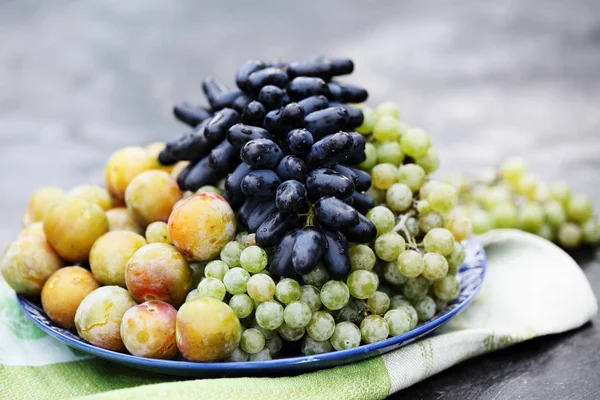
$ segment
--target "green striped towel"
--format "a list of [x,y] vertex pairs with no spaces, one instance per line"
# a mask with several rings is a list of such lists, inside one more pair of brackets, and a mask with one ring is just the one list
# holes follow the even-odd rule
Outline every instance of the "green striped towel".
[[488,255],[488,270],[482,290],[470,307],[431,336],[390,353],[354,364],[293,377],[273,378],[241,378],[181,380],[134,370],[86,356],[47,336],[32,324],[20,310],[13,291],[0,281],[0,399],[61,399],[82,396],[91,399],[224,399],[228,398],[275,399],[372,399],[385,397],[467,359],[535,337],[562,332],[579,327],[589,321],[597,313],[597,301],[583,272],[565,252],[541,238],[515,230],[496,230],[481,236]]

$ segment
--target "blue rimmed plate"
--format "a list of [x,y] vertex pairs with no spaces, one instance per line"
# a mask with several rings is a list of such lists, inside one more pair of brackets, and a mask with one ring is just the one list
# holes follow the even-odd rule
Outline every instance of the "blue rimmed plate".
[[408,344],[438,328],[465,308],[480,290],[484,278],[486,266],[486,256],[481,244],[474,236],[463,243],[466,249],[466,261],[459,269],[457,277],[460,283],[460,295],[443,310],[438,313],[429,321],[404,334],[375,343],[341,351],[316,355],[287,358],[264,361],[211,363],[150,359],[133,356],[129,354],[107,350],[91,345],[72,332],[57,326],[49,319],[38,303],[22,296],[17,296],[20,306],[34,323],[47,333],[68,345],[74,348],[97,357],[131,367],[170,375],[192,377],[255,376],[284,375],[292,375],[315,370],[333,367],[358,361],[389,352]]

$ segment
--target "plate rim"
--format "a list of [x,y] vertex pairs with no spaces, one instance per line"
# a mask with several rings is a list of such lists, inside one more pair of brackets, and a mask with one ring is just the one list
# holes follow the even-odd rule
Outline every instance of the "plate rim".
[[[361,345],[354,348],[308,356],[300,356],[260,361],[214,362],[201,362],[145,358],[98,347],[84,341],[77,341],[39,321],[27,308],[39,306],[27,298],[21,295],[17,295],[18,302],[22,310],[33,323],[43,331],[54,338],[70,346],[88,354],[110,361],[130,366],[134,365],[143,368],[178,370],[189,370],[219,372],[230,372],[234,370],[238,372],[259,370],[263,371],[338,360],[347,360],[351,363],[358,356],[362,356],[366,353],[372,353],[373,357],[381,354],[386,349],[412,341],[427,333],[431,332],[445,323],[468,306],[479,292],[483,284],[487,268],[487,256],[482,244],[476,237],[472,236],[466,242],[478,247],[475,255],[479,253],[477,263],[467,269],[480,269],[480,283],[476,285],[467,298],[440,316],[403,334],[374,343]],[[57,326],[53,324],[54,328],[65,329]]]

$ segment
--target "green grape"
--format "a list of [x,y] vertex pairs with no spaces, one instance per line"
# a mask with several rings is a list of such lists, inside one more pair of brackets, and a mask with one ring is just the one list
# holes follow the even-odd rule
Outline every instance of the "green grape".
[[420,229],[417,218],[411,217],[412,218],[408,218],[405,224],[405,226],[407,230],[412,237],[415,237],[420,235]]
[[600,243],[600,220],[593,221],[595,220],[591,219],[582,226],[583,234],[583,240],[586,244],[595,245]]
[[405,240],[398,233],[394,232],[388,232],[376,238],[374,245],[375,252],[379,258],[385,261],[391,262],[397,260],[399,255],[405,248]]
[[243,244],[237,241],[231,241],[224,245],[220,252],[220,256],[221,260],[225,262],[229,268],[240,267],[240,257],[245,247]]
[[248,353],[247,353],[240,348],[236,347],[227,360],[229,362],[243,362],[248,361],[249,357]]
[[443,219],[441,215],[435,212],[430,212],[425,214],[419,215],[418,220],[419,227],[422,232],[426,233],[433,229],[442,227],[443,223]]
[[396,141],[392,142],[385,142],[381,143],[377,146],[377,161],[380,163],[389,163],[397,166],[397,165],[401,164],[404,159],[404,154],[402,153],[400,143]]
[[438,153],[434,149],[430,148],[425,155],[425,156],[415,159],[416,163],[423,168],[426,174],[430,174],[434,172],[439,168],[440,164],[440,159]]
[[246,248],[247,247],[253,246],[256,246],[256,237],[255,233],[250,233],[245,237],[243,243],[242,241],[242,245]]
[[229,293],[234,294],[245,294],[247,287],[247,283],[250,278],[250,274],[245,270],[239,267],[231,269],[225,273],[223,280],[225,287]]
[[401,307],[402,308],[392,309],[386,312],[384,316],[384,319],[388,326],[389,335],[393,336],[397,336],[407,332],[411,330],[412,322],[412,317],[407,308]]
[[157,221],[149,224],[146,229],[145,234],[146,239],[148,243],[164,243],[171,244],[171,238],[168,230],[168,226],[165,222],[161,221]]
[[435,187],[441,183],[441,182],[433,180],[429,180],[423,184],[419,190],[419,199],[423,200],[427,200],[428,197],[431,192]]
[[426,252],[433,252],[438,253],[444,256],[448,255],[452,252],[454,243],[454,238],[452,234],[448,229],[442,228],[435,228],[427,232],[423,240],[424,247]]
[[389,310],[394,309],[401,306],[402,305],[406,305],[404,304],[410,305],[410,303],[403,295],[397,294],[399,295],[395,295],[390,298],[390,305]]
[[330,339],[330,341],[334,349],[339,351],[360,346],[361,338],[361,332],[358,327],[354,324],[350,322],[345,321],[337,324],[333,333]]
[[292,302],[299,300],[302,291],[299,283],[292,279],[286,278],[282,279],[277,283],[275,297],[283,304],[289,304]]
[[424,263],[423,259],[421,255],[418,251],[412,250],[406,250],[400,254],[398,258],[398,264],[400,271],[402,275],[408,278],[414,278],[419,276],[423,271],[424,267]]
[[571,197],[566,207],[567,215],[569,219],[581,224],[586,222],[592,217],[593,213],[593,207],[591,202],[587,196],[581,195],[577,195]]
[[306,331],[308,335],[313,339],[317,341],[324,341],[329,339],[332,335],[335,329],[335,321],[333,317],[328,313],[323,311],[318,311],[313,314],[310,321],[306,327]]
[[359,244],[351,247],[349,251],[349,256],[352,270],[359,270],[359,269],[371,271],[374,267],[376,262],[376,257],[374,252],[370,247],[365,245]]
[[561,226],[558,232],[558,242],[563,246],[567,248],[573,248],[577,247],[581,244],[583,237],[583,233],[581,228],[577,225],[573,223],[568,222]]
[[454,300],[460,293],[460,285],[458,281],[454,275],[448,275],[443,278],[435,281],[433,285],[433,292],[438,299],[447,302]]
[[490,210],[496,205],[500,203],[510,201],[511,199],[511,194],[508,188],[504,186],[494,186],[496,187],[491,187],[484,191],[482,202],[485,209]]
[[249,357],[248,361],[264,361],[271,360],[272,358],[270,353],[268,349],[266,349],[266,348],[255,354],[250,354]]
[[445,213],[449,212],[456,206],[458,199],[458,194],[455,188],[448,184],[444,183],[440,183],[433,188],[429,194],[427,198],[430,204],[432,210],[439,213]]
[[262,327],[260,325],[256,320],[257,319],[253,319],[251,323],[251,327],[257,329],[262,333],[266,340],[269,340],[278,335],[276,329],[265,329]]
[[338,310],[342,308],[347,304],[350,297],[350,293],[348,288],[346,284],[340,281],[331,280],[324,284],[320,292],[320,299],[322,304],[330,310]]
[[460,242],[454,242],[453,249],[451,253],[446,257],[448,262],[448,274],[454,275],[458,272],[458,268],[462,265],[466,257],[466,253],[465,249]]
[[554,228],[558,228],[565,223],[567,218],[566,213],[562,205],[559,201],[555,200],[550,200],[545,203],[544,207],[544,211],[546,219],[550,226]]
[[435,315],[436,309],[436,305],[434,299],[426,295],[425,297],[416,301],[413,305],[417,313],[418,318],[419,322],[427,321],[431,319]]
[[320,293],[319,289],[314,286],[310,285],[304,285],[301,289],[301,294],[299,300],[305,303],[310,307],[313,312],[319,311],[322,305],[320,297]]
[[270,300],[274,297],[276,291],[276,287],[275,283],[271,277],[265,274],[260,273],[252,276],[250,278],[247,282],[247,292],[250,297],[254,300],[260,302],[264,302]]
[[247,317],[251,314],[254,309],[254,303],[248,295],[244,294],[240,294],[236,295],[233,295],[229,301],[229,305],[239,319],[242,319]]
[[305,328],[303,327],[299,328],[295,328],[291,327],[284,322],[278,329],[278,333],[281,337],[283,339],[287,341],[296,341],[300,339],[304,336],[305,332]]
[[550,198],[559,202],[565,207],[569,201],[571,197],[571,190],[569,186],[566,182],[557,182],[550,187]]
[[431,210],[431,208],[429,202],[426,200],[420,200],[416,202],[416,208],[418,213],[421,214],[425,214],[430,212]]
[[491,211],[491,215],[493,219],[495,228],[512,228],[517,226],[518,222],[518,215],[516,207],[512,204],[508,202],[504,202],[496,205]]
[[398,168],[392,164],[388,163],[384,163],[382,164],[378,164],[373,167],[371,171],[371,175],[372,185],[381,190],[386,190],[390,188],[396,181],[396,176]]
[[283,322],[283,309],[282,305],[274,301],[265,301],[267,302],[260,303],[256,309],[255,314],[255,318],[258,325],[264,329],[269,330],[274,330],[279,328]]
[[412,205],[413,199],[413,194],[410,188],[406,184],[402,183],[395,183],[387,190],[385,200],[388,207],[392,210],[398,212],[402,212],[408,209]]
[[552,228],[549,224],[543,224],[538,230],[535,234],[550,241],[554,241],[555,234]]
[[453,234],[455,240],[459,241],[459,242],[467,239],[471,236],[473,231],[472,224],[469,218],[456,212],[452,212],[443,226],[447,229]]
[[502,164],[501,169],[501,175],[504,180],[512,185],[516,185],[521,176],[525,174],[527,170],[527,166],[522,159],[514,157],[508,159]]
[[323,263],[318,263],[316,268],[308,274],[302,276],[304,283],[318,287],[320,287],[329,280],[329,275],[326,268]]
[[389,334],[389,330],[387,322],[380,316],[376,315],[370,315],[363,319],[360,325],[361,336],[363,341],[368,344],[377,342],[383,340],[387,338]]
[[406,185],[410,188],[412,192],[418,191],[424,183],[426,175],[425,170],[420,166],[416,164],[406,164],[399,167],[397,171],[397,182],[402,183]]
[[358,168],[369,171],[377,164],[377,150],[374,144],[367,142],[365,145],[365,159],[362,163],[358,164]]
[[384,277],[385,281],[393,285],[399,286],[406,282],[407,277],[401,274],[399,265],[395,262],[390,262],[385,265],[384,270]]
[[419,276],[415,278],[409,278],[406,283],[402,287],[402,291],[405,297],[411,301],[415,301],[425,297],[427,295],[429,288],[429,282],[423,276]]
[[310,307],[305,303],[301,301],[296,301],[287,305],[284,310],[284,322],[292,328],[302,328],[306,326],[310,321],[312,316],[312,312]]
[[486,232],[494,228],[494,221],[491,214],[489,212],[479,209],[477,209],[471,213],[470,218],[472,226],[473,232],[478,235]]
[[387,232],[391,231],[395,224],[395,218],[393,212],[385,206],[376,206],[367,212],[366,217],[374,224],[377,229],[378,236]]
[[329,340],[319,341],[314,340],[310,336],[306,335],[303,339],[301,349],[302,354],[307,355],[307,356],[320,354],[335,351]]
[[240,343],[240,348],[249,354],[255,354],[259,352],[264,349],[265,343],[265,338],[263,334],[259,330],[252,328],[243,331],[241,336]]
[[400,123],[397,118],[387,115],[381,115],[378,119],[373,128],[373,137],[377,140],[381,142],[396,141],[400,138],[401,132],[401,128]]
[[215,193],[220,195],[222,192],[222,190],[214,186],[209,185],[205,185],[196,190],[195,194],[206,193]]
[[539,204],[528,202],[523,205],[519,211],[519,223],[520,229],[530,232],[534,233],[538,231],[544,223],[544,213],[542,208]]
[[[352,296],[359,299],[366,299],[373,295],[377,289],[378,285],[378,278],[376,274],[370,271],[362,270],[356,270],[349,275],[347,279],[347,288]],[[323,297],[323,290],[321,293],[321,297]],[[325,303],[322,298],[323,303]]]
[[222,282],[226,272],[229,271],[228,265],[224,262],[220,260],[213,260],[206,265],[205,270],[205,276],[218,279]]
[[363,118],[363,122],[359,127],[355,128],[356,132],[366,135],[371,133],[377,121],[377,114],[371,109],[367,107],[362,108]]
[[534,200],[541,203],[548,201],[550,197],[550,191],[549,187],[546,183],[540,182],[539,182],[536,189],[535,193]]
[[240,255],[240,263],[242,267],[247,271],[251,273],[257,273],[263,270],[267,266],[268,262],[268,258],[267,254],[261,247],[257,246],[250,246],[245,248]]
[[409,303],[407,304],[403,304],[399,305],[393,309],[405,311],[407,314],[409,319],[410,325],[410,330],[414,329],[417,326],[418,322],[418,316],[416,311],[414,307]]
[[424,264],[424,268],[422,273],[423,277],[429,280],[435,280],[440,279],[447,275],[449,267],[447,259],[443,256],[437,253],[426,253],[423,258]]
[[378,117],[384,116],[390,116],[397,120],[400,118],[400,112],[399,108],[395,103],[391,102],[384,102],[380,104],[379,104],[376,109],[376,113]]
[[185,302],[187,302],[195,298],[200,297],[197,289],[193,289],[188,293],[186,297]]
[[376,291],[372,296],[367,299],[367,304],[372,312],[375,314],[382,315],[389,309],[390,305],[390,300],[389,296],[385,293],[380,291]]
[[374,202],[376,206],[380,205],[384,203],[386,198],[386,191],[381,190],[374,187],[375,186],[370,186],[370,188],[365,192],[364,193],[370,197]]
[[199,297],[211,297],[221,301],[224,299],[226,292],[225,286],[223,284],[219,279],[213,278],[206,278],[200,282],[197,289]]
[[[239,243],[243,243],[246,237],[249,233],[246,231],[241,231],[237,233],[235,237],[235,241],[236,241]],[[232,267],[231,265],[230,268]]]
[[430,145],[430,139],[428,134],[424,130],[417,128],[410,128],[405,131],[401,138],[401,146],[403,153],[407,155],[416,159],[424,157],[429,149]]
[[265,344],[265,348],[267,348],[272,358],[279,354],[281,350],[283,345],[281,337],[277,334],[275,334],[272,338],[268,339]]
[[444,301],[438,299],[434,299],[435,301],[436,309],[436,313],[439,312],[441,312],[447,308],[448,303]]

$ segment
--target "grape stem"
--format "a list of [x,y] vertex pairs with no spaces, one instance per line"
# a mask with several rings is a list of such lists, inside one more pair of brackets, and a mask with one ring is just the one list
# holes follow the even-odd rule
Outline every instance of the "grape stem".
[[313,225],[314,213],[314,205],[311,204],[309,210],[309,211],[306,215],[307,217],[305,226],[311,226]]
[[399,218],[399,222],[397,224],[393,229],[394,232],[402,231],[404,233],[407,240],[409,244],[413,249],[417,249],[417,244],[414,238],[410,234],[406,226],[406,223],[409,218],[415,215],[415,210],[411,210],[404,214]]

